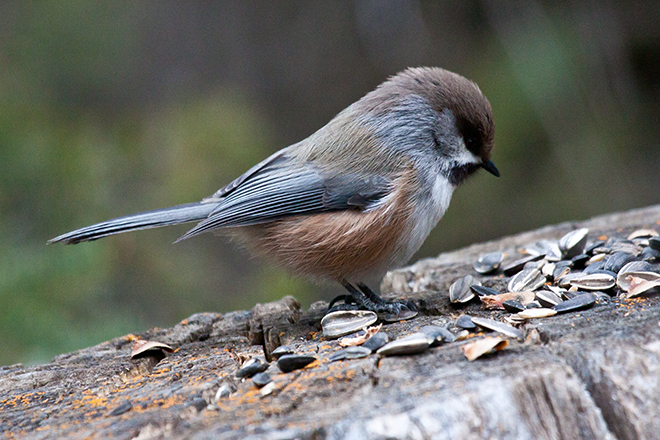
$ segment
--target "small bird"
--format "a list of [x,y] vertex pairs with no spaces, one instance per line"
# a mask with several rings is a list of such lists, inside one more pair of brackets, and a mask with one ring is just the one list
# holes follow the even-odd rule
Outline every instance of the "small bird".
[[419,248],[446,211],[454,189],[481,167],[499,178],[499,173],[490,158],[494,143],[494,124],[490,103],[475,83],[459,75],[440,68],[419,67],[407,69],[388,79],[374,90],[343,110],[328,123],[310,136],[273,154],[209,197],[197,202],[120,217],[73,231],[52,239],[48,242],[74,244],[128,231],[159,227],[195,221],[200,222],[175,242],[221,228],[240,238],[250,250],[297,274],[339,282],[349,293],[334,299],[335,308],[361,308],[382,314],[390,321],[410,318],[418,312],[411,301],[383,301],[366,283],[379,281],[387,271],[406,263]]

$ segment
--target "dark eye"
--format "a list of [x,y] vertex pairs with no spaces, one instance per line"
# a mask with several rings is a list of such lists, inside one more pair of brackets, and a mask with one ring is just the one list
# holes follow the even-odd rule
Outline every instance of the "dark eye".
[[477,142],[476,138],[472,137],[468,137],[465,142],[466,143],[466,147],[470,150],[474,149],[475,145],[476,147]]

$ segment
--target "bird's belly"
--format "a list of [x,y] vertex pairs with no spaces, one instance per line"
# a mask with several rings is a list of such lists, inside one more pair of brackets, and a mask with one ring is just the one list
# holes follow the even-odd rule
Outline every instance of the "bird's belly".
[[438,176],[435,180],[430,192],[418,199],[417,182],[409,181],[398,187],[403,189],[392,193],[380,206],[368,211],[350,210],[295,216],[264,224],[237,228],[249,248],[255,253],[295,273],[312,277],[336,280],[363,281],[380,279],[388,270],[407,262],[418,249],[445,212],[453,191],[446,178]]
[[384,274],[390,261],[392,254],[397,252],[398,239],[404,229],[402,222],[387,221],[374,212],[364,213],[357,211],[342,211],[303,216],[292,217],[268,224],[253,226],[246,228],[249,235],[248,246],[258,254],[298,274],[335,280],[347,279],[360,280]]
[[368,211],[348,210],[290,217],[270,223],[242,228],[246,235],[248,247],[258,254],[298,274],[335,280],[365,281],[381,277],[399,260],[398,256],[403,250],[401,237],[409,228],[410,215],[413,210],[407,198],[394,193],[386,204]]

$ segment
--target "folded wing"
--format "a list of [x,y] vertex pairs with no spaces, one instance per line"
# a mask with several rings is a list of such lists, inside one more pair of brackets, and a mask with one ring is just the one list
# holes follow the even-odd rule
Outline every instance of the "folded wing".
[[366,210],[375,204],[389,192],[390,187],[388,179],[375,176],[342,175],[341,177],[327,178],[321,170],[312,165],[297,165],[285,156],[281,155],[242,181],[222,197],[210,215],[178,240],[183,240],[210,230],[225,227],[245,226],[266,223],[290,216],[350,209]]

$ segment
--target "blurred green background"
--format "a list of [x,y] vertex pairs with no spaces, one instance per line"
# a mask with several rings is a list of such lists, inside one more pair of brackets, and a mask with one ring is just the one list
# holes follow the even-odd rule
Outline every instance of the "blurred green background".
[[448,213],[415,258],[551,223],[659,203],[660,147],[660,2],[634,1],[585,2],[360,0],[350,1],[98,2],[57,0],[40,2],[0,2],[0,364],[45,362],[56,354],[92,345],[130,332],[171,325],[196,312],[242,309],[292,293],[305,304],[340,293],[340,287],[313,285],[254,260],[221,237],[205,236],[170,245],[189,225],[117,236],[77,246],[45,246],[47,240],[61,233],[116,216],[198,200],[210,194],[271,153],[305,137],[392,74],[410,66],[439,65],[475,80],[491,101],[496,119],[496,148],[493,158],[503,176],[498,180],[483,172],[457,190]]

